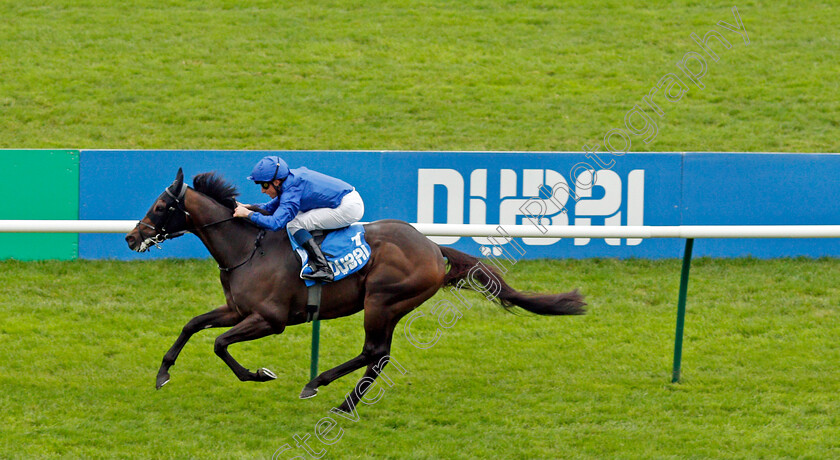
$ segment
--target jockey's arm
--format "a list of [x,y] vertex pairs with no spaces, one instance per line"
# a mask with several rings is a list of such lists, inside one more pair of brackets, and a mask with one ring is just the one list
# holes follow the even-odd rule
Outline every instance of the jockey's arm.
[[269,215],[274,214],[280,205],[282,200],[278,197],[273,199],[268,202],[261,204],[255,206],[265,211]]
[[243,206],[250,211],[251,211],[262,214],[263,215],[270,215],[271,213],[266,210],[258,205],[252,204],[240,204]]
[[261,206],[265,206],[263,205],[242,203],[238,201],[236,201],[236,206],[242,206],[249,210],[249,211],[258,212],[265,215],[266,214],[270,214]]
[[[247,218],[251,212],[258,213],[262,215],[270,215],[273,213],[265,208],[266,206],[271,204],[271,202],[262,205],[254,204],[246,204],[236,201],[236,207],[234,211],[234,217],[240,217]],[[274,207],[276,210],[276,205]]]
[[271,230],[276,231],[285,227],[288,222],[295,218],[300,208],[301,187],[288,187],[279,198],[276,198],[267,204],[264,209],[270,212],[270,215],[262,215],[255,212],[249,216],[250,220],[259,226]]

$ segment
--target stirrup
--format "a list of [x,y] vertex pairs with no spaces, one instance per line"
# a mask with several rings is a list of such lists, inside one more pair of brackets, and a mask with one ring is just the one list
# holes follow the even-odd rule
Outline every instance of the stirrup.
[[332,272],[324,270],[318,270],[314,272],[309,274],[302,274],[301,278],[318,282],[330,282],[334,280],[334,275]]
[[328,262],[319,245],[316,243],[314,238],[310,238],[301,245],[306,251],[309,257],[309,265],[312,270],[312,274],[302,274],[301,278],[318,282],[329,282],[334,280],[334,274],[331,269]]

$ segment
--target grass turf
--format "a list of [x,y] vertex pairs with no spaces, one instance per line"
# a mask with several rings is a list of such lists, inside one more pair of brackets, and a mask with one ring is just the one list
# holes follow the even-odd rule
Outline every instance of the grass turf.
[[[697,50],[689,34],[702,35],[721,19],[733,23],[729,2],[694,2],[394,2],[110,2],[104,1],[0,3],[0,148],[574,150],[599,142],[686,52]],[[679,261],[522,261],[511,274],[515,287],[547,292],[581,286],[594,307],[588,317],[547,319],[508,315],[480,300],[432,349],[420,350],[398,335],[393,353],[408,370],[376,405],[359,407],[360,421],[339,420],[344,436],[327,450],[330,458],[779,458],[838,458],[837,348],[838,260],[697,260],[693,265],[682,384],[668,384]],[[281,336],[232,347],[233,354],[249,367],[268,366],[280,378],[265,384],[239,383],[211,350],[216,331],[201,332],[188,344],[163,391],[153,390],[154,376],[163,354],[187,319],[223,302],[213,263],[206,261],[131,262],[0,262],[0,363],[0,458],[267,458],[296,435],[307,435],[352,386],[356,373],[323,389],[313,401],[296,398],[308,375],[309,327],[291,328]],[[633,151],[837,151],[838,65],[830,50],[837,49],[839,10],[824,2],[747,2],[737,5],[751,40],[750,46],[724,31],[734,46],[709,66],[703,92],[693,89],[659,121],[659,136],[648,145],[634,138]],[[360,316],[323,323],[322,369],[355,356],[362,343]],[[429,338],[434,328],[418,319],[417,332]]]
[[[306,453],[296,448],[294,436],[312,435],[317,421],[332,415],[342,431],[340,441],[326,447],[310,436],[309,445],[333,458],[834,458],[840,453],[839,348],[840,261],[834,259],[724,260],[699,259],[694,262],[689,296],[682,384],[669,384],[680,261],[602,260],[577,261],[520,261],[507,278],[518,289],[549,292],[581,287],[592,307],[588,316],[552,318],[508,314],[478,296],[468,297],[473,307],[428,350],[412,346],[400,325],[391,353],[409,373],[389,372],[394,384],[375,405],[359,405],[356,423],[330,413],[360,376],[359,371],[323,388],[315,399],[302,401],[296,397],[308,378],[310,326],[292,327],[281,335],[230,347],[233,355],[252,370],[265,365],[279,375],[272,383],[239,382],[213,352],[213,340],[222,330],[202,331],[190,341],[172,371],[172,382],[157,392],[153,382],[161,358],[188,319],[223,302],[215,264],[205,260],[175,260],[125,263],[106,261],[0,263],[0,339],[2,346],[0,458],[269,458],[285,443],[295,448],[279,458]],[[321,371],[357,355],[363,339],[360,315],[322,323]],[[427,316],[411,324],[415,340],[430,340],[437,325]],[[420,308],[429,315],[431,302]]]
[[690,38],[716,28],[733,44],[728,51],[711,39],[720,61],[709,60],[703,91],[693,86],[680,102],[665,104],[656,139],[646,144],[634,135],[631,151],[759,151],[838,152],[838,64],[831,51],[839,48],[840,9],[819,1],[739,2],[737,6],[751,42],[714,25],[720,21],[735,24],[731,2],[569,1],[463,1],[458,3],[407,1],[277,3],[272,1],[221,1],[111,2],[91,1],[3,2],[0,26],[0,148],[281,149],[582,150],[585,144],[599,144],[608,130],[623,126],[624,115],[667,73],[681,74],[675,65],[688,51],[702,51]]

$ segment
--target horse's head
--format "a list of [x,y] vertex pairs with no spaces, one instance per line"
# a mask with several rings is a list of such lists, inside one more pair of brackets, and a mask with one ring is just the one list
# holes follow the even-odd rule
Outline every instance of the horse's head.
[[188,186],[184,182],[183,170],[179,168],[175,180],[155,201],[145,216],[125,238],[130,249],[139,252],[144,252],[153,245],[157,245],[165,240],[175,238],[184,234],[189,231],[190,221],[190,215],[184,207],[184,200]]

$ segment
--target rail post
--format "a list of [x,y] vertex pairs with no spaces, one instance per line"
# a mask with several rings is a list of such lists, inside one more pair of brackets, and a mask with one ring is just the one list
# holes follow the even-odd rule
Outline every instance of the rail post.
[[678,307],[675,336],[674,355],[672,378],[672,383],[679,383],[680,375],[681,359],[686,307],[686,301],[689,277],[690,266],[694,239],[689,237],[686,241],[682,266],[678,302]]
[[319,340],[320,332],[320,320],[314,320],[312,324],[311,357],[310,374],[310,381],[317,377],[318,373]]

